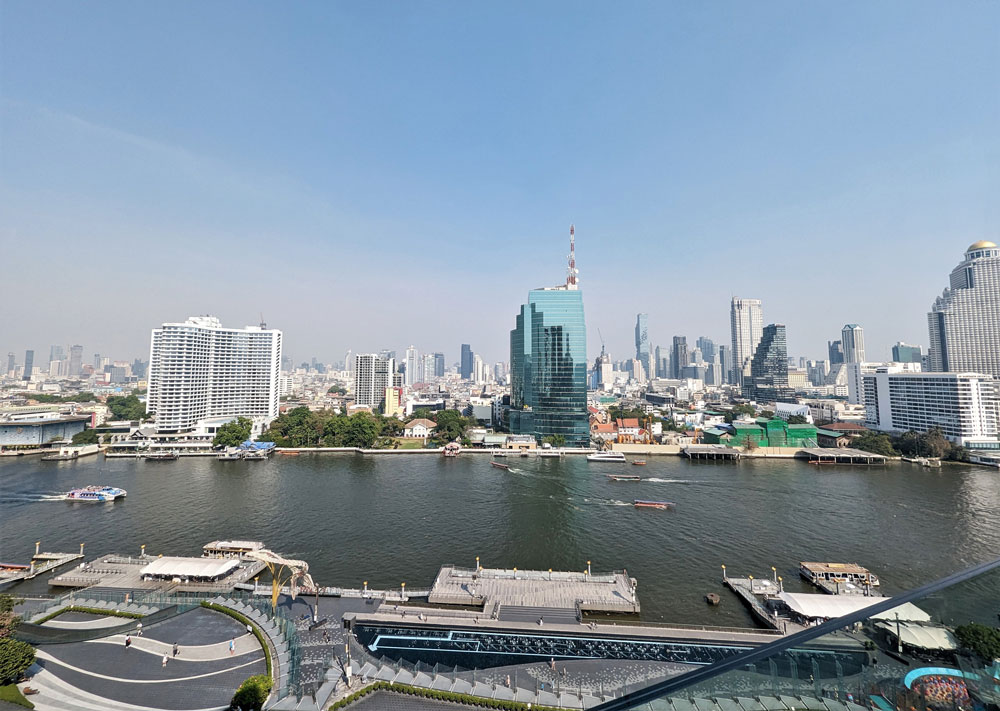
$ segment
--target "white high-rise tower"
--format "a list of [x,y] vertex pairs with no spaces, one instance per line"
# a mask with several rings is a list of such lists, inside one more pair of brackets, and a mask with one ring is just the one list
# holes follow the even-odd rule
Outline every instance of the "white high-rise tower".
[[179,432],[191,430],[208,419],[242,416],[253,419],[259,427],[265,426],[278,415],[280,369],[282,349],[282,332],[262,325],[241,328],[225,328],[217,318],[210,316],[196,316],[182,323],[166,323],[152,330],[148,381],[147,412],[155,416],[156,429],[161,432]]
[[744,374],[749,375],[749,366],[762,337],[763,327],[762,302],[758,299],[745,299],[733,297],[731,304],[731,324],[733,375],[732,382],[742,386]]
[[865,353],[863,329],[859,324],[848,324],[843,327],[841,340],[845,363],[849,364],[854,363],[861,363],[865,362]]
[[931,371],[982,373],[1000,379],[1000,247],[989,241],[978,241],[968,247],[964,260],[951,273],[949,286],[935,302],[928,316],[930,343],[929,359]]

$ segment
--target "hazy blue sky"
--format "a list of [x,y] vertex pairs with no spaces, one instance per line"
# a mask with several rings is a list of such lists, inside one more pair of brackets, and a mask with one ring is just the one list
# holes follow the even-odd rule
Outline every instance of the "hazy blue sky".
[[0,3],[2,116],[0,229],[0,352],[34,347],[44,362],[50,343],[81,343],[86,352],[128,357],[146,353],[151,326],[209,312],[236,326],[264,319],[285,331],[286,352],[298,361],[384,347],[443,350],[452,363],[464,341],[490,361],[508,358],[508,332],[528,289],[564,280],[568,225],[575,222],[591,359],[599,349],[598,326],[615,357],[630,357],[635,312],[648,311],[651,342],[666,345],[674,334],[728,341],[730,296],[762,297],[766,322],[784,322],[792,355],[820,357],[846,321],[864,325],[870,358],[884,358],[895,340],[926,344],[926,312],[969,242],[1000,238],[1000,3],[994,2],[463,2],[4,2]]

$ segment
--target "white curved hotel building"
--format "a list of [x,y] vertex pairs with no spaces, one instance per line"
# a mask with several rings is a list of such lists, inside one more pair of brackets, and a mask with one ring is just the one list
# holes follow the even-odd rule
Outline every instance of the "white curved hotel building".
[[282,332],[264,325],[241,328],[226,328],[213,316],[195,316],[182,323],[166,323],[152,330],[148,381],[147,412],[154,415],[158,433],[174,433],[192,430],[204,426],[208,420],[227,420],[237,416],[250,417],[259,428],[277,417],[279,410],[279,383],[282,346]]

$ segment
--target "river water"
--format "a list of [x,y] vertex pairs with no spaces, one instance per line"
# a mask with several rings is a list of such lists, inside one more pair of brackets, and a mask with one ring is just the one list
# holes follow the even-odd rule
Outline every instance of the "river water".
[[[90,457],[74,462],[40,462],[37,457],[0,458],[0,561],[26,562],[39,539],[43,550],[74,551],[85,541],[88,559],[105,552],[138,553],[142,543],[150,554],[200,555],[202,545],[214,539],[239,538],[261,540],[278,553],[308,561],[314,578],[322,585],[396,587],[404,580],[410,589],[429,586],[442,563],[474,566],[477,554],[485,567],[583,570],[590,559],[595,572],[624,568],[637,579],[644,620],[746,626],[751,619],[734,597],[718,588],[722,563],[735,575],[767,575],[774,565],[791,590],[806,589],[795,571],[801,560],[858,562],[881,576],[885,593],[897,592],[1000,555],[1000,471],[956,464],[935,471],[903,463],[877,468],[819,467],[793,460],[748,460],[738,463],[693,462],[677,457],[648,457],[646,468],[588,462],[582,457],[555,459],[509,458],[510,472],[491,467],[486,456],[383,455],[377,456],[308,454],[256,462],[222,462],[202,457],[160,462]],[[128,489],[127,500],[106,504],[67,502],[55,497],[71,488],[90,484],[110,484]],[[634,509],[634,498],[674,501],[676,509],[668,511]],[[609,482],[610,473],[641,474],[641,483]],[[724,595],[721,607],[709,609],[702,596],[712,590]],[[18,592],[46,590],[43,578],[19,588]]]

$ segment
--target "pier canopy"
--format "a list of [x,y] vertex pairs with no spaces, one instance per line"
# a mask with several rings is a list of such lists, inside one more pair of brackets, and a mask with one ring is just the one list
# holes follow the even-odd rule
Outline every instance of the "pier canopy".
[[[783,592],[778,594],[778,598],[787,605],[792,612],[801,617],[809,620],[832,619],[856,612],[879,602],[884,602],[884,598],[878,597],[833,595]],[[894,608],[873,616],[877,619],[892,620],[908,621],[913,622],[930,622],[931,616],[911,603],[904,603]]]
[[238,559],[229,558],[162,557],[158,558],[142,568],[139,573],[142,578],[195,580],[200,581],[215,581],[227,576],[241,565]]

